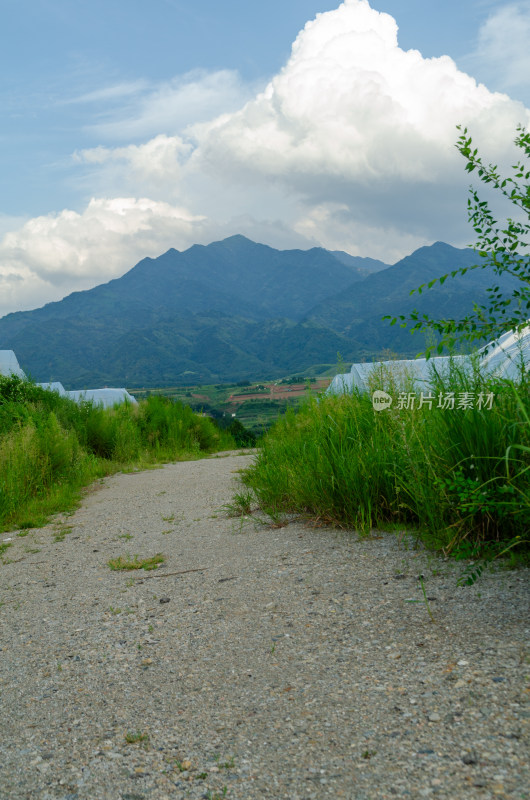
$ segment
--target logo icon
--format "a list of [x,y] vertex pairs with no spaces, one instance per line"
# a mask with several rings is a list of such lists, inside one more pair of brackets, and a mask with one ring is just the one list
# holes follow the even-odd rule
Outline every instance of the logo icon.
[[380,390],[375,390],[372,395],[372,403],[374,410],[379,411],[383,410],[389,407],[392,403],[392,398],[389,394],[385,392]]

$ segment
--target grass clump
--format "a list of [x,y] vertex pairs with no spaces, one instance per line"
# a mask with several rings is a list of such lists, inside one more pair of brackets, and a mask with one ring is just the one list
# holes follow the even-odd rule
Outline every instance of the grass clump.
[[212,452],[234,448],[235,442],[229,434],[218,429],[210,419],[193,413],[190,408],[161,397],[151,397],[137,405],[125,404],[109,410],[86,402],[80,404],[14,376],[0,376],[0,530],[9,530],[22,526],[39,527],[45,524],[51,514],[72,508],[78,501],[82,487],[103,476],[122,469],[141,468],[160,463],[199,457]]
[[[394,386],[390,380],[374,388],[385,389],[395,399],[390,408],[375,412],[370,394],[327,395],[307,403],[298,413],[288,412],[265,437],[256,462],[244,474],[243,479],[262,507],[309,515],[322,521],[366,532],[386,526],[414,526],[429,546],[453,553],[472,544],[476,553],[495,544],[497,554],[512,548],[528,552],[530,519],[530,381],[527,376],[518,384],[506,382],[491,383],[475,371],[472,376],[455,368],[444,379],[436,378],[431,392],[433,404],[413,405],[395,402],[408,396],[411,386]],[[494,401],[458,408],[458,398],[480,396]],[[438,407],[438,399],[453,392],[456,407]]]
[[146,732],[137,731],[135,732],[128,732],[125,736],[125,741],[129,744],[134,744],[139,743],[143,745],[143,747],[147,749],[149,742],[149,734]]
[[0,543],[0,558],[12,544],[12,542],[4,542]]
[[60,542],[64,541],[66,535],[72,532],[73,529],[72,526],[63,526],[57,528],[54,532],[54,542]]
[[132,558],[128,556],[120,556],[107,562],[111,570],[135,570],[142,569],[149,571],[157,568],[159,564],[163,563],[165,561],[165,557],[160,553],[150,558],[138,559],[137,554]]
[[252,509],[253,497],[252,492],[241,492],[234,495],[232,502],[224,505],[221,510],[225,512],[228,517],[239,517],[251,515]]

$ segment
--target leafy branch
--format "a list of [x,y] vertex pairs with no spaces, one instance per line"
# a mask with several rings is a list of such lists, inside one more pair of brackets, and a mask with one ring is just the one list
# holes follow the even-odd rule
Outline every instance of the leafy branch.
[[[462,132],[456,147],[466,160],[465,170],[470,173],[476,172],[483,183],[491,185],[516,208],[517,218],[510,217],[501,225],[494,216],[487,201],[481,200],[477,190],[471,186],[468,201],[468,218],[477,236],[477,242],[472,247],[482,261],[470,267],[457,268],[411,291],[411,295],[444,283],[450,277],[462,276],[471,270],[489,268],[498,276],[511,276],[521,283],[508,295],[504,295],[497,283],[487,288],[488,300],[486,304],[473,303],[473,311],[462,319],[433,320],[428,314],[412,311],[408,319],[403,315],[382,317],[394,325],[399,321],[402,328],[413,322],[411,331],[430,329],[441,336],[440,342],[426,348],[427,359],[435,348],[439,354],[446,347],[452,349],[457,342],[472,341],[486,337],[492,339],[509,330],[521,331],[528,323],[530,315],[530,258],[525,251],[530,245],[530,171],[522,159],[512,166],[512,174],[504,178],[496,165],[484,164],[476,148],[472,149],[472,140],[466,128],[458,127]],[[525,160],[530,158],[530,134],[520,125],[514,143],[523,152]]]

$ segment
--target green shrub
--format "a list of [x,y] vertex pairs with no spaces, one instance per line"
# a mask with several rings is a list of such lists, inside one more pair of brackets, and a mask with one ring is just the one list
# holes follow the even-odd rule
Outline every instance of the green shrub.
[[234,419],[227,428],[228,432],[232,435],[238,447],[248,448],[248,447],[252,448],[256,446],[257,437],[254,432],[246,428],[239,419]]

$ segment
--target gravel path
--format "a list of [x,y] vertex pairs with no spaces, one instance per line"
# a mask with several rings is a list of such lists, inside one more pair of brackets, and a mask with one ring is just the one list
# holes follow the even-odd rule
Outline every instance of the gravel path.
[[[13,537],[0,565],[0,689],[1,695],[0,800],[162,800],[176,798],[379,800],[385,798],[527,798],[530,779],[528,760],[528,629],[529,571],[487,573],[473,588],[455,585],[462,568],[413,548],[389,533],[361,541],[354,535],[294,522],[278,529],[252,520],[231,519],[218,510],[231,499],[239,469],[250,463],[251,455],[233,455],[110,477],[87,495],[79,511],[27,536],[0,535],[0,542]],[[147,557],[164,553],[166,563],[157,571],[110,571],[108,559],[127,554]],[[422,573],[435,623],[429,617],[417,578]]]

